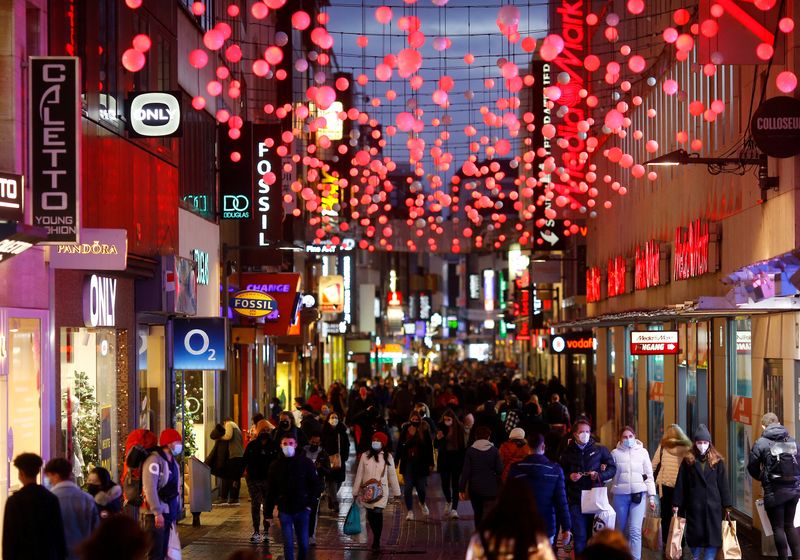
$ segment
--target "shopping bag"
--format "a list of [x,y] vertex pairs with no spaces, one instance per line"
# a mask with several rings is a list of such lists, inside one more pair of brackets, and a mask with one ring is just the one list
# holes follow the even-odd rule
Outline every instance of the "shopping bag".
[[732,520],[729,517],[722,522],[722,548],[723,558],[726,560],[742,560],[742,552],[738,541],[736,527],[736,522]]
[[581,512],[584,514],[593,514],[612,509],[608,500],[608,493],[605,487],[601,486],[582,491],[581,496]]
[[650,550],[659,551],[662,547],[661,524],[661,518],[648,515],[645,519],[642,531],[642,543],[644,547]]
[[665,554],[669,560],[681,560],[683,549],[683,539],[686,521],[686,519],[674,514],[670,524],[669,533],[667,540]]
[[357,535],[361,533],[361,525],[360,508],[358,504],[354,502],[351,506],[344,521],[343,532],[347,535]]
[[343,467],[342,466],[341,455],[338,453],[336,453],[329,456],[330,460],[331,468],[333,470],[337,470]]
[[176,525],[174,523],[170,529],[168,545],[167,556],[167,560],[181,560],[182,554],[181,546],[178,534]]
[[593,528],[593,535],[606,529],[615,530],[616,514],[614,510],[609,508],[594,515]]
[[764,503],[764,499],[759,499],[755,501],[755,502],[758,515],[761,523],[763,534],[768,537],[773,535],[773,531],[771,523],[765,510]]

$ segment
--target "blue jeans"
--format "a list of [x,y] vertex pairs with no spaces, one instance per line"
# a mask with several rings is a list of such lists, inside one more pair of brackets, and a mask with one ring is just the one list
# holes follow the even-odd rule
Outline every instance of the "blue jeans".
[[294,538],[296,533],[298,541],[298,560],[306,560],[309,544],[309,522],[310,512],[307,508],[300,512],[292,514],[290,513],[279,512],[279,516],[284,543],[284,556],[285,560],[294,560]]
[[616,529],[624,533],[629,541],[631,553],[634,560],[640,560],[641,556],[642,538],[642,528],[647,506],[647,496],[643,493],[641,501],[637,504],[631,500],[631,494],[615,494],[613,497],[613,507],[616,513]]
[[[719,549],[714,547],[708,547],[704,549],[704,553],[702,556],[702,560],[714,560]],[[691,552],[694,560],[701,560],[701,551],[703,551],[703,547],[692,547]]]
[[571,504],[569,505],[574,545],[574,550],[576,555],[582,553],[586,547],[588,539],[591,537],[594,520],[594,514],[584,514],[582,513],[580,504]]
[[420,505],[424,505],[426,500],[427,476],[423,476],[415,475],[412,467],[404,476],[404,496],[405,504],[408,510],[413,510],[413,489],[416,488]]

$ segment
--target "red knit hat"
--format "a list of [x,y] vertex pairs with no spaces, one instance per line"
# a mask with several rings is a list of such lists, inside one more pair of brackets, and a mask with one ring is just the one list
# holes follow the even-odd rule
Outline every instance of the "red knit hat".
[[162,431],[160,435],[159,442],[160,447],[164,447],[172,443],[182,441],[182,436],[176,429],[169,428]]
[[372,441],[380,441],[385,448],[388,444],[388,436],[384,433],[379,431],[375,433],[374,433],[372,437]]

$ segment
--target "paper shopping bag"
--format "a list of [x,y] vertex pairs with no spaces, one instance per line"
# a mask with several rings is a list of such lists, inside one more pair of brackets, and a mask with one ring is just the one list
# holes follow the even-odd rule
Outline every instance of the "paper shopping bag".
[[608,493],[605,487],[597,487],[581,491],[581,512],[584,514],[595,514],[612,509],[608,500]]
[[360,508],[358,504],[354,502],[351,506],[346,516],[343,528],[344,535],[357,535],[361,533],[361,523]]
[[771,523],[765,510],[764,503],[764,499],[759,499],[755,501],[757,511],[761,524],[764,535],[769,537],[773,535]]
[[176,525],[174,523],[170,530],[168,543],[167,558],[169,560],[181,560],[182,556],[182,551]]
[[686,518],[681,518],[676,514],[674,514],[670,524],[669,533],[667,540],[665,554],[669,560],[681,560],[683,548],[683,539],[686,521]]
[[661,519],[659,518],[648,515],[645,519],[644,525],[642,531],[642,543],[644,547],[650,550],[658,551],[662,548]]
[[742,552],[738,541],[736,527],[736,522],[729,519],[727,519],[722,522],[722,548],[723,558],[726,560],[742,560]]
[[593,535],[606,529],[615,530],[616,514],[613,509],[607,509],[595,514],[593,525]]

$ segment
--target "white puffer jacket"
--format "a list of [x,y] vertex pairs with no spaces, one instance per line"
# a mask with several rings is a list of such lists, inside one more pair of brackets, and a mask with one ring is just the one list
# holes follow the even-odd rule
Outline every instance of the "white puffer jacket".
[[633,494],[646,491],[649,496],[655,496],[656,492],[652,466],[649,455],[641,441],[637,440],[633,448],[629,448],[619,442],[617,447],[611,452],[616,464],[616,473],[612,481],[612,494]]
[[[655,483],[660,486],[666,486],[674,488],[676,483],[681,463],[689,448],[684,446],[664,447],[660,445],[655,452],[652,461],[654,471],[658,469],[658,475]],[[661,465],[660,469],[657,467]]]

